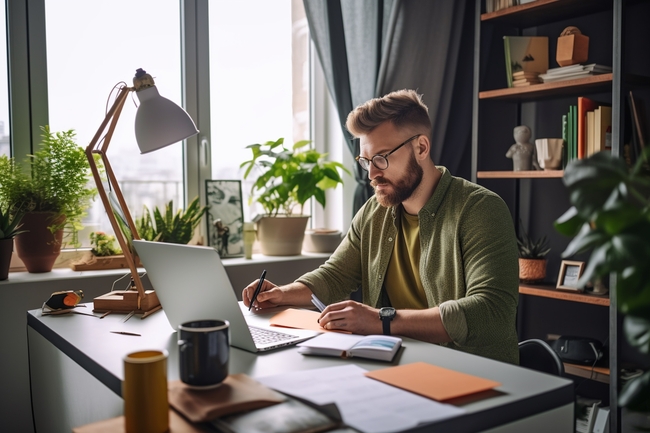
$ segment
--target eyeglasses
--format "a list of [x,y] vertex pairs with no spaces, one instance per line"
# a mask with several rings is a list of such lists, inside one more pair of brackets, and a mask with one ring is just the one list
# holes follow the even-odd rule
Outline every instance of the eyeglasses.
[[389,156],[408,143],[423,134],[416,134],[405,141],[399,145],[391,151],[383,155],[379,154],[374,155],[370,160],[364,157],[358,156],[355,159],[360,165],[364,170],[368,171],[370,167],[371,162],[377,169],[384,170],[388,168],[389,164],[388,160],[388,156]]

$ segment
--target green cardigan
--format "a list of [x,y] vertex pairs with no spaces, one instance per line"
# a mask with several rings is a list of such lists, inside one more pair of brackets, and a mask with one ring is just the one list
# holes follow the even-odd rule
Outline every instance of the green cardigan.
[[[518,249],[511,215],[506,205],[498,195],[482,187],[451,175],[447,169],[439,166],[442,176],[432,196],[419,213],[421,256],[419,270],[429,307],[439,306],[443,324],[452,341],[445,346],[510,363],[518,364],[518,341],[515,321],[518,299]],[[383,281],[392,252],[397,230],[395,221],[402,207],[384,208],[372,197],[357,213],[346,236],[328,261],[315,270],[300,277],[297,281],[306,284],[326,305],[346,299],[360,286],[364,304],[380,307]]]

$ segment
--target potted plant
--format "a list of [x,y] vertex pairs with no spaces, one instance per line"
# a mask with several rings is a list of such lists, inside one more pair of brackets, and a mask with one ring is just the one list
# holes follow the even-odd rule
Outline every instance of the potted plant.
[[46,125],[42,130],[42,146],[33,155],[29,155],[24,164],[19,164],[12,158],[0,155],[0,200],[9,204],[9,213],[22,209],[25,213],[22,220],[24,232],[15,237],[16,250],[29,272],[50,272],[64,242],[75,246],[79,245],[77,233],[82,228],[81,221],[95,193],[89,182],[91,174],[90,169],[84,150],[75,143],[75,134],[74,130],[52,133]]
[[546,264],[547,266],[546,256],[550,251],[549,242],[547,236],[543,236],[535,241],[531,238],[523,227],[523,224],[520,224],[522,234],[517,239],[519,250],[519,277],[521,282],[528,283],[535,283],[543,281],[546,276]]
[[284,137],[274,141],[268,141],[262,144],[253,144],[246,147],[252,151],[252,159],[241,163],[240,168],[246,168],[243,179],[247,179],[256,166],[261,172],[252,185],[249,202],[257,201],[264,209],[264,213],[256,217],[258,239],[263,255],[297,255],[301,253],[305,230],[309,216],[304,214],[304,204],[313,197],[323,208],[326,203],[325,191],[343,183],[339,169],[349,173],[341,163],[325,160],[327,155],[307,147],[312,142],[308,140],[297,141],[290,150],[284,146]]
[[117,244],[116,237],[100,230],[95,232],[91,232],[89,236],[92,248],[81,259],[71,263],[71,268],[76,271],[96,270],[105,269],[114,269],[127,268],[128,266],[121,249]]
[[199,201],[199,197],[196,197],[188,206],[186,210],[179,209],[178,211],[174,212],[173,200],[166,205],[163,212],[157,206],[152,213],[144,205],[142,217],[136,218],[135,224],[139,235],[142,239],[153,241],[171,243],[188,244],[193,237],[195,229],[199,224],[208,206],[201,207]]
[[[647,359],[650,353],[650,183],[650,176],[643,166],[650,156],[650,148],[646,148],[631,171],[623,160],[606,152],[600,152],[588,158],[571,162],[565,169],[563,181],[570,193],[571,206],[554,224],[559,233],[574,237],[561,256],[569,257],[582,252],[591,251],[590,257],[578,284],[581,288],[589,281],[606,280],[611,273],[615,276],[617,308],[624,314],[623,328],[627,341]],[[647,414],[650,410],[650,371],[646,371],[641,376],[628,380],[619,395],[619,404],[631,410]]]
[[1,206],[0,204],[0,280],[7,280],[13,251],[14,237],[23,232],[20,224],[22,217],[22,212],[18,212],[10,213],[7,205]]

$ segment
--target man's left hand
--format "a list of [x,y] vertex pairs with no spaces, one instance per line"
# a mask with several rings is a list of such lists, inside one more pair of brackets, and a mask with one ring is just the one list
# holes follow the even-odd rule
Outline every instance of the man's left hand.
[[383,333],[382,323],[379,319],[379,310],[354,301],[349,300],[329,305],[322,311],[319,321],[320,326],[328,330],[340,330],[362,335],[379,334]]

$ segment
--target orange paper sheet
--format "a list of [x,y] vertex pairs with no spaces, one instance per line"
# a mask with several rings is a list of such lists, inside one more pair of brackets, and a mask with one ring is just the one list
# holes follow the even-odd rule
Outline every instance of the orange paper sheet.
[[320,313],[315,311],[289,308],[271,317],[270,322],[271,326],[310,330],[321,332],[337,332],[350,333],[345,331],[332,331],[322,328],[317,321],[320,316]]
[[443,401],[491,389],[501,385],[500,383],[494,381],[428,364],[423,362],[414,363],[366,372],[366,376],[437,401]]

